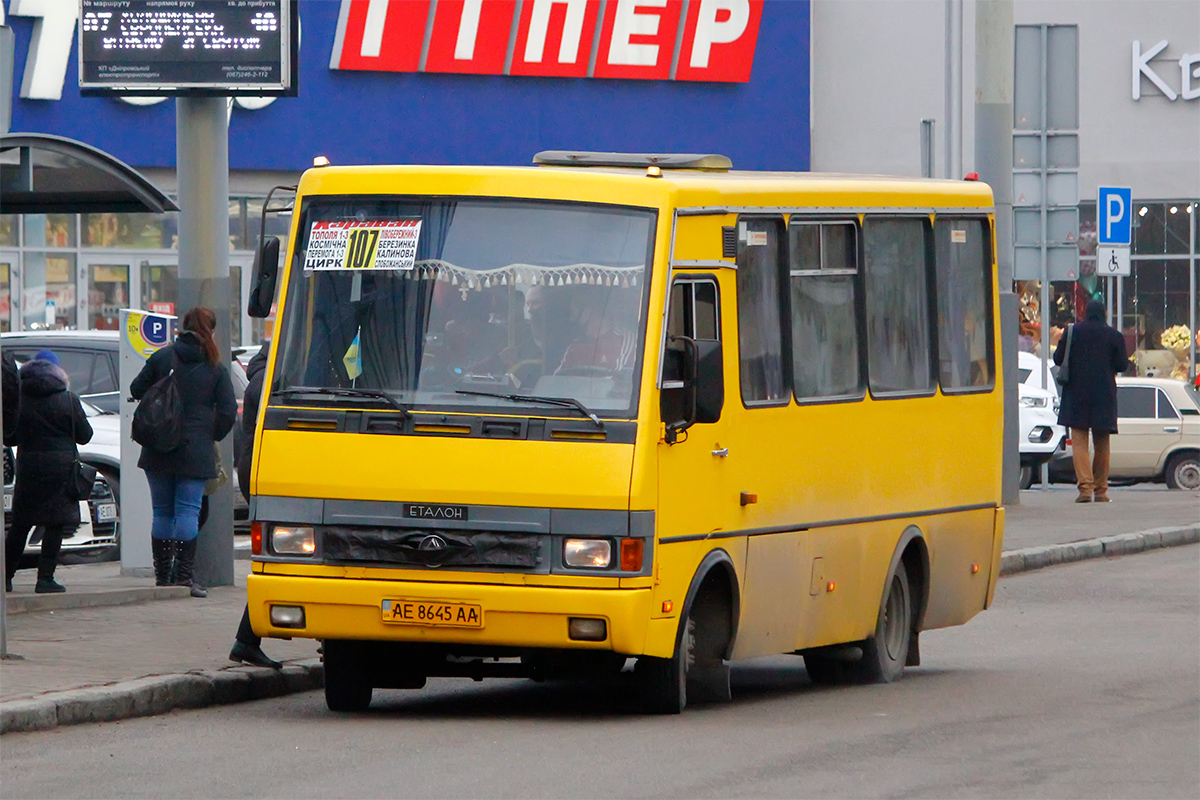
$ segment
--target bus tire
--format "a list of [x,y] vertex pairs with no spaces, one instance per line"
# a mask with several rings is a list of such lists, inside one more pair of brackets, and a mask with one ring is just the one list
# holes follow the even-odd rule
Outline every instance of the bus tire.
[[324,692],[328,710],[336,712],[358,712],[366,710],[370,705],[373,688],[365,671],[359,647],[355,641],[326,640],[322,647],[324,666]]
[[675,654],[668,658],[640,656],[635,666],[635,674],[638,680],[642,708],[647,713],[672,715],[681,713],[686,706],[688,673],[694,653],[694,621],[689,613],[684,626],[683,634],[677,645]]
[[880,611],[874,635],[862,642],[862,659],[845,665],[853,683],[891,683],[900,678],[907,660],[913,630],[913,602],[906,568],[903,559],[897,563],[895,571],[889,580]]

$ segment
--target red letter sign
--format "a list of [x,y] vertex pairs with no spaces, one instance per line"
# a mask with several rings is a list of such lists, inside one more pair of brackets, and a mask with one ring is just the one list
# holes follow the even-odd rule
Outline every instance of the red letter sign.
[[763,4],[762,0],[700,0],[690,4],[675,76],[676,80],[743,82],[749,81]]
[[657,79],[668,79],[675,48],[682,0],[616,0],[608,3],[593,74],[596,78]]
[[515,0],[439,0],[427,52],[423,71],[445,73],[498,74],[503,72],[515,7]]

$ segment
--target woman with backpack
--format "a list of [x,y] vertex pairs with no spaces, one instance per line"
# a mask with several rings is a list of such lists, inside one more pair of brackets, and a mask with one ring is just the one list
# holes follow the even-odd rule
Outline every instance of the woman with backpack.
[[36,593],[58,593],[66,591],[53,577],[63,538],[71,535],[81,522],[79,497],[75,479],[78,454],[77,444],[90,442],[93,432],[78,396],[70,391],[68,377],[52,350],[43,350],[19,369],[20,398],[15,427],[9,428],[9,419],[5,417],[5,443],[17,447],[12,521],[6,540],[6,591],[12,591],[12,582],[32,527],[43,526],[43,537],[37,567]]
[[179,407],[177,416],[181,423],[180,440],[167,449],[144,444],[137,465],[145,471],[151,492],[153,515],[151,534],[156,585],[190,585],[192,597],[206,597],[206,591],[195,584],[193,579],[200,510],[206,482],[218,475],[213,443],[224,439],[236,421],[237,407],[228,370],[221,362],[214,337],[216,315],[210,308],[194,307],[185,314],[175,342],[152,354],[131,385],[131,396],[139,401],[154,389],[153,395],[162,396],[165,385],[155,386],[165,379],[174,382]]

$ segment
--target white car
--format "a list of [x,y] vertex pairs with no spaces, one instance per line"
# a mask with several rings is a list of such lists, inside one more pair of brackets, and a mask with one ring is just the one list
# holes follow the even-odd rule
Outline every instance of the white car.
[[1020,488],[1027,489],[1033,484],[1037,470],[1043,464],[1047,463],[1060,451],[1066,448],[1067,430],[1057,423],[1059,396],[1052,374],[1046,382],[1045,369],[1041,359],[1030,352],[1018,352],[1018,367],[1020,378],[1018,391],[1019,411]]

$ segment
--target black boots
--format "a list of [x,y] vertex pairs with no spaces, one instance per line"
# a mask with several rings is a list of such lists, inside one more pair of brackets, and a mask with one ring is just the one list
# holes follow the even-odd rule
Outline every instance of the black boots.
[[261,647],[243,642],[239,640],[234,645],[229,655],[229,660],[243,663],[254,666],[266,667],[278,670],[282,668],[281,662],[270,659],[261,649]]
[[171,575],[174,559],[174,548],[175,540],[152,538],[152,554],[156,586],[171,586]]
[[38,559],[38,575],[35,587],[35,593],[61,593],[66,591],[65,587],[54,581],[53,576],[57,563],[56,557],[50,558],[43,554]]
[[193,571],[198,540],[194,538],[188,541],[168,540],[174,547],[175,562],[174,566],[173,585],[190,587],[190,593],[192,597],[201,598],[206,597],[207,593],[205,589],[195,584],[193,580]]

